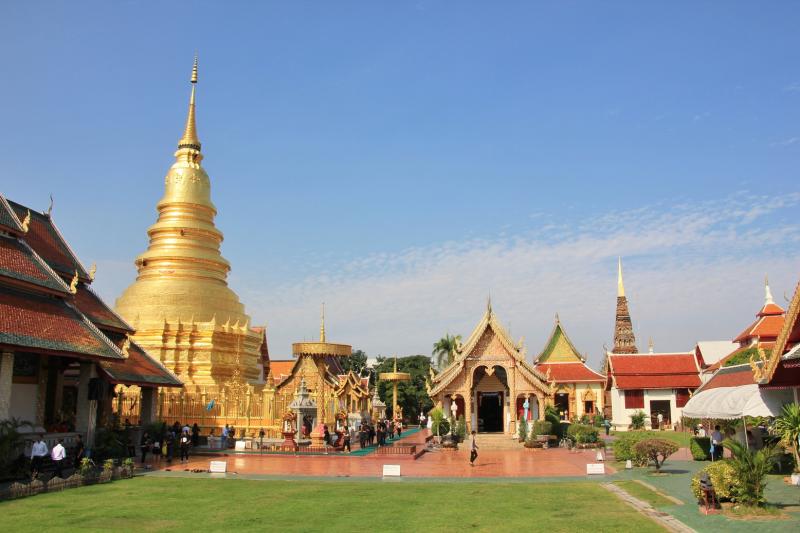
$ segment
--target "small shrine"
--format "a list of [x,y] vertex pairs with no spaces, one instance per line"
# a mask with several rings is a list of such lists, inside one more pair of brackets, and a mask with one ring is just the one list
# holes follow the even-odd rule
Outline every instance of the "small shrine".
[[379,378],[381,380],[391,382],[393,387],[393,406],[392,415],[395,420],[402,420],[402,409],[398,405],[397,399],[398,393],[398,383],[405,381],[410,381],[411,377],[410,373],[402,372],[397,372],[397,357],[395,354],[394,367],[393,372],[380,373]]

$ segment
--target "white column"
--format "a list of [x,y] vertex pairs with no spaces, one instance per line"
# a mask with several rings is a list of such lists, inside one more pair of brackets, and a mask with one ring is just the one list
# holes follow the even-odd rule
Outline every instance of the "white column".
[[10,414],[13,368],[14,360],[14,356],[13,352],[2,352],[0,355],[0,420],[5,420],[10,418]]

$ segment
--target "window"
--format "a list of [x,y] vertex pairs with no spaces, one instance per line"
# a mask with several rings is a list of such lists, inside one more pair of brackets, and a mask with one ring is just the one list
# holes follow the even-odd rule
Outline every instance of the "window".
[[685,388],[681,389],[676,389],[676,407],[680,408],[684,407],[690,398],[690,394],[689,389]]
[[644,409],[644,390],[625,390],[625,409]]

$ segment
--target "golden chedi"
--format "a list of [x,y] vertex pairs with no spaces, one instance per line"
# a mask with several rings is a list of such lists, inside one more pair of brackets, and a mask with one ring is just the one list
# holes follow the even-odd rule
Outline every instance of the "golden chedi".
[[176,160],[166,175],[164,195],[157,205],[158,221],[148,229],[149,247],[135,261],[138,272],[135,282],[126,289],[116,303],[116,311],[136,328],[135,341],[160,360],[181,378],[188,387],[229,384],[231,379],[252,381],[260,378],[261,348],[265,332],[250,329],[250,319],[238,297],[228,286],[226,279],[231,266],[222,256],[219,249],[224,236],[214,225],[216,209],[211,200],[209,177],[201,165],[203,157],[196,127],[195,100],[197,77],[197,62],[195,58],[191,81],[192,85],[187,121],[175,155]]

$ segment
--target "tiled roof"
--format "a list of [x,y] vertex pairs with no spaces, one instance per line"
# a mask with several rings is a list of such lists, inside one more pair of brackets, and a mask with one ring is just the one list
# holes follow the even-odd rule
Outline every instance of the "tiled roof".
[[288,378],[296,361],[294,360],[270,360],[270,371],[277,386],[279,384],[287,378]]
[[557,383],[588,382],[604,382],[606,377],[587,367],[583,362],[556,362],[554,363],[541,363],[535,365],[535,369],[545,375],[550,371],[550,380]]
[[[129,357],[121,361],[101,361],[101,367],[112,383],[120,383],[129,385],[178,387],[182,386],[182,382],[171,372],[159,362],[150,357],[142,348],[132,341],[127,351]],[[112,338],[120,348],[124,345],[125,336],[120,334],[114,334]]]
[[9,232],[15,234],[24,233],[21,224],[21,220],[16,215],[4,196],[0,193],[0,228],[4,229]]
[[0,286],[0,344],[23,348],[47,350],[81,356],[88,356],[113,359],[123,358],[116,348],[84,315],[61,299],[52,297],[19,291],[6,287]]
[[755,337],[761,340],[775,340],[780,332],[784,321],[784,315],[770,315],[760,317],[734,339],[734,342],[746,342],[747,340]]
[[85,314],[92,322],[100,328],[109,328],[133,333],[133,329],[105,304],[86,284],[80,283],[75,296],[75,304],[81,312]]
[[[705,371],[705,373],[712,372],[722,367],[724,367],[727,362],[743,352],[751,349],[753,346],[748,345],[739,348],[708,367]],[[757,347],[763,349],[767,354],[775,346],[775,342],[757,342]]]
[[778,305],[773,302],[769,302],[764,305],[757,315],[758,316],[783,315],[786,311]]
[[15,202],[8,201],[18,217],[24,218],[30,210],[31,216],[29,230],[25,237],[26,242],[57,272],[67,277],[72,277],[77,269],[79,277],[85,281],[89,281],[89,276],[53,222],[50,216],[36,211]]
[[65,284],[30,247],[16,238],[0,236],[0,278],[4,277],[13,279],[62,293],[68,293],[68,288]]
[[751,385],[755,383],[753,373],[749,364],[735,365],[737,366],[724,367],[718,370],[707,383],[706,383],[696,392],[723,387],[734,387],[744,385]]
[[694,352],[689,353],[609,355],[608,360],[614,386],[620,389],[660,389],[683,388],[695,388],[700,386],[701,382]]

